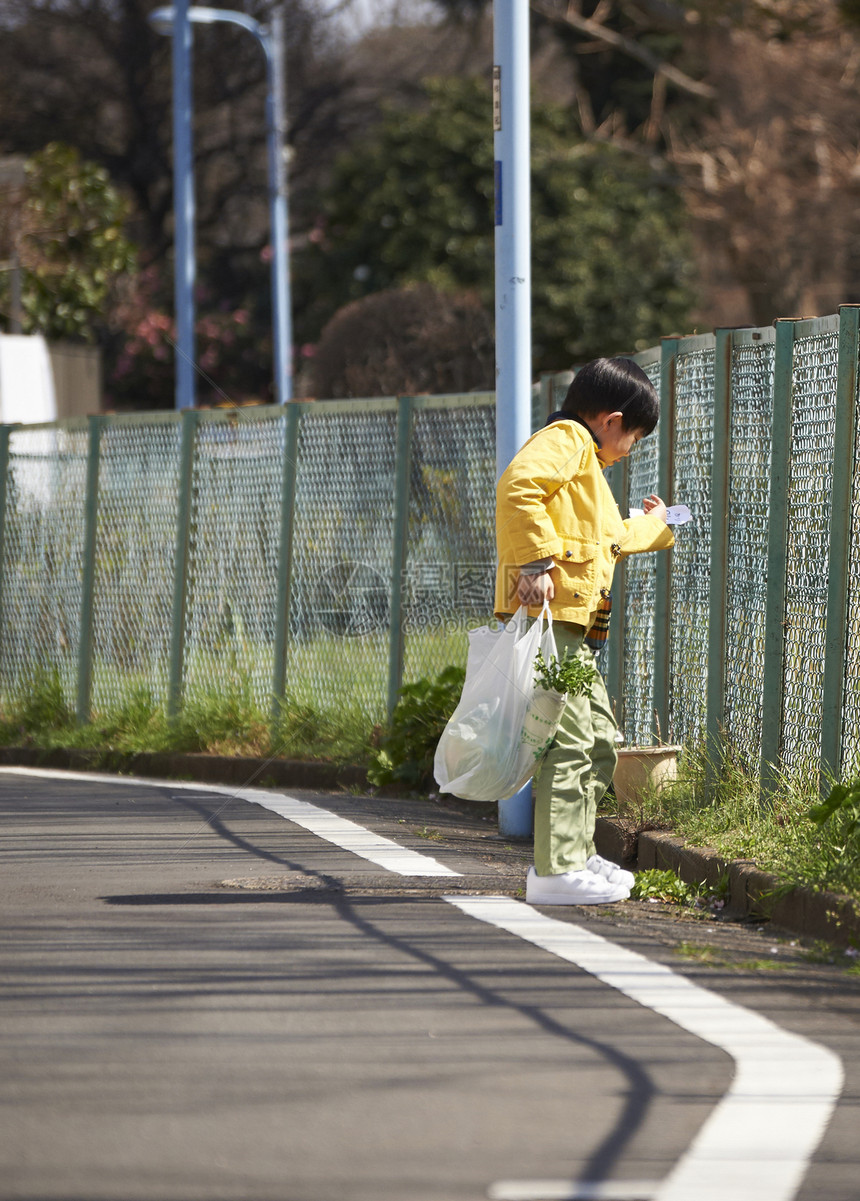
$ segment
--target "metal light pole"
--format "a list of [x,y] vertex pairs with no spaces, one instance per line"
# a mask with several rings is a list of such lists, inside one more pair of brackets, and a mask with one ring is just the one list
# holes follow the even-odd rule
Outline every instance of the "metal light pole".
[[[175,408],[180,409],[194,408],[195,400],[195,284],[196,280],[195,229],[195,206],[191,116],[192,44],[188,0],[179,0],[171,11],[173,99],[174,187],[174,287],[177,339],[175,357]],[[149,18],[154,22],[155,13]]]
[[282,404],[292,398],[293,377],[287,180],[284,119],[285,107],[285,56],[283,11],[279,8],[273,11],[269,33],[265,38],[261,29],[259,36],[265,53],[267,68],[267,144],[271,238],[273,251],[271,284],[275,380],[276,399]]
[[[283,15],[279,9],[273,13],[271,25],[267,27],[242,12],[194,6],[187,9],[187,23],[211,24],[220,22],[238,25],[256,38],[264,51],[267,84],[266,117],[270,227],[273,253],[271,279],[275,394],[278,403],[284,403],[292,397],[292,338],[284,117],[285,97]],[[148,20],[161,33],[173,33],[178,27],[180,9],[178,5],[154,10]],[[179,147],[187,136],[187,169],[190,174],[190,94],[185,124],[187,132],[180,143],[176,129],[176,111],[177,89],[174,82],[174,117],[175,171],[186,166],[179,154]],[[180,39],[174,35],[174,73],[176,70],[176,44]],[[179,309],[178,273],[177,275],[177,321]],[[183,304],[188,305],[187,294],[183,292]],[[179,235],[177,222],[177,254]]]
[[[501,474],[531,433],[531,340],[529,10],[528,0],[494,0],[494,55],[493,88],[495,173],[495,269],[496,435],[497,475]],[[526,838],[533,830],[531,788],[529,784],[512,797],[499,801],[499,832]]]

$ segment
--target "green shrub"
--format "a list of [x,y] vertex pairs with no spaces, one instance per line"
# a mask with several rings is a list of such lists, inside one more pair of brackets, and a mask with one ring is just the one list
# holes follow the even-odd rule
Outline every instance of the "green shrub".
[[433,681],[425,678],[403,687],[389,723],[379,734],[368,776],[369,781],[377,786],[399,783],[411,790],[421,790],[432,786],[433,762],[437,743],[460,698],[465,677],[464,668],[448,666]]

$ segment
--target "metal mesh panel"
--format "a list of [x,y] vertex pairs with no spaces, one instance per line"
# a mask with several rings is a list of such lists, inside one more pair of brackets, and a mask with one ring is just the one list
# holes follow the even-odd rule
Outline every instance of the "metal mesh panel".
[[571,370],[554,374],[545,378],[544,389],[546,396],[545,406],[546,412],[544,420],[552,413],[560,409],[570,385],[574,377],[575,372]]
[[673,502],[688,505],[693,521],[677,529],[673,553],[670,604],[670,657],[669,740],[682,744],[697,740],[704,731],[708,660],[710,540],[711,515],[711,478],[713,461],[714,349],[712,345],[677,354],[676,367],[674,477]]
[[[656,556],[648,553],[630,556],[624,563],[624,615],[623,722],[622,729],[626,742],[631,745],[648,745],[652,744],[653,700],[654,620]],[[637,444],[628,461],[628,506],[639,507],[643,498],[654,492],[658,485],[660,440],[660,426],[654,433]],[[656,388],[660,387],[660,363],[659,359],[641,365]],[[622,516],[628,516],[622,504]]]
[[410,493],[408,552],[404,577],[404,682],[436,675],[448,664],[465,665],[467,646],[465,630],[486,622],[492,613],[495,564],[495,404],[492,395],[478,401],[464,398],[459,407],[418,407],[414,415]]
[[185,643],[185,681],[187,695],[231,688],[246,688],[256,705],[266,712],[271,695],[285,422],[280,414],[249,420],[230,413],[200,421],[196,437]]
[[784,680],[781,758],[784,770],[791,772],[813,765],[820,751],[826,613],[838,347],[838,335],[835,330],[797,339],[794,350],[791,457],[788,485]]
[[309,404],[299,426],[293,544],[294,552],[290,638],[287,667],[287,690],[292,698],[323,710],[358,710],[377,721],[386,715],[389,644],[389,600],[392,574],[397,411],[395,400],[371,402],[351,401],[348,405]]
[[725,688],[725,725],[728,742],[750,770],[757,770],[761,750],[767,574],[769,493],[771,466],[771,431],[773,411],[774,344],[772,340],[734,347],[732,362],[732,406],[730,447],[726,611]]
[[855,777],[860,771],[860,539],[856,536],[860,528],[860,373],[858,373],[858,389],[855,393],[855,440],[853,450],[853,469],[850,528],[854,535],[850,540],[849,561],[846,647],[844,669],[844,692],[842,746],[842,778]]
[[170,650],[179,473],[180,424],[175,420],[143,422],[120,419],[105,426],[101,434],[93,623],[93,708],[97,711],[120,706],[135,686],[147,689],[156,701],[165,701]]
[[85,422],[56,427],[16,429],[11,432],[3,572],[0,660],[4,693],[15,693],[28,684],[37,670],[58,670],[67,704],[74,708],[80,621],[88,433]]

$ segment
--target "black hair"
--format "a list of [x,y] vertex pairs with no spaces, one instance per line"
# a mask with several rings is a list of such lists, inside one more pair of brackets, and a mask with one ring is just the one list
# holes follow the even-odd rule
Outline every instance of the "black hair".
[[659,398],[656,390],[644,371],[629,358],[596,358],[577,371],[564,399],[560,415],[576,415],[586,419],[608,412],[621,412],[624,431],[642,431],[649,435],[656,427],[659,417]]

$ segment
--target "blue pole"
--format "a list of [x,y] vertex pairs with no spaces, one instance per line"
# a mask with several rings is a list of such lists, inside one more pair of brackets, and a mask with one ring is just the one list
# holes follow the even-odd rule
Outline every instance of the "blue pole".
[[191,57],[192,42],[188,0],[175,0],[172,44],[173,96],[175,262],[174,267],[176,328],[176,358],[175,407],[179,409],[193,408],[195,401],[195,341],[194,332],[195,310],[195,256],[194,233],[195,211],[192,140]]
[[[494,0],[494,56],[495,254],[496,434],[497,472],[499,476],[530,435],[531,390],[530,151],[529,70],[529,0]],[[529,784],[512,797],[499,800],[499,831],[508,836],[528,837],[533,831],[531,788]]]
[[279,7],[273,12],[269,35],[262,40],[266,56],[268,80],[267,97],[267,141],[269,176],[270,220],[273,255],[271,277],[275,389],[277,402],[282,404],[291,399],[293,390],[291,306],[290,302],[289,231],[284,129],[285,102],[283,13]]

